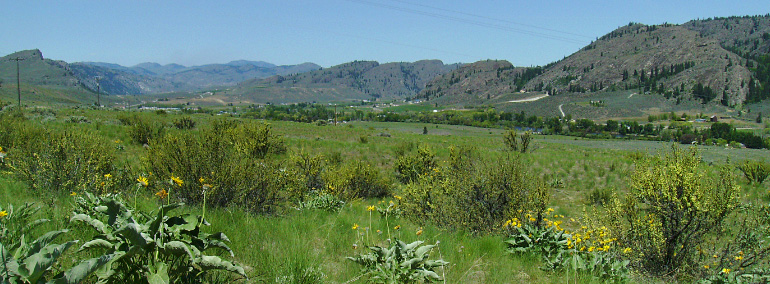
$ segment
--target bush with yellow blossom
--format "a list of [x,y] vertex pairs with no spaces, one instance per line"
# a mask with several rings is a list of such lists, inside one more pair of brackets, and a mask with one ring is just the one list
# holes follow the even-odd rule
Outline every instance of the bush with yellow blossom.
[[684,271],[697,271],[690,266],[696,262],[697,248],[711,235],[720,233],[727,217],[736,209],[740,189],[736,184],[736,179],[731,167],[725,166],[719,167],[717,176],[709,177],[696,148],[685,150],[674,145],[669,153],[656,157],[648,157],[637,163],[636,170],[633,175],[630,194],[623,200],[615,198],[610,207],[608,216],[615,236],[622,245],[635,249],[635,259],[644,270],[661,275]]

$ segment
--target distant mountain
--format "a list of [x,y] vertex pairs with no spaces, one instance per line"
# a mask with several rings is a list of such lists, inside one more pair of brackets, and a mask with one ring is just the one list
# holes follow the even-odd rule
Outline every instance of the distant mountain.
[[224,65],[237,66],[252,65],[257,67],[266,68],[272,68],[277,66],[274,64],[262,61],[252,61],[242,60],[238,60],[236,61],[232,61]]
[[412,63],[402,62],[381,64],[375,61],[355,61],[319,70],[297,74],[272,76],[268,78],[245,81],[235,88],[234,93],[251,97],[257,97],[262,96],[269,101],[271,96],[281,93],[285,93],[280,100],[294,102],[321,100],[313,97],[309,90],[323,90],[326,97],[342,100],[353,99],[384,99],[389,100],[410,98],[418,94],[430,80],[437,76],[454,70],[458,65],[446,65],[439,60],[423,60]]
[[436,78],[417,96],[445,104],[482,103],[499,95],[520,91],[538,91],[560,96],[580,93],[632,89],[647,93],[656,93],[677,104],[682,100],[692,100],[710,104],[736,105],[770,97],[770,15],[749,17],[736,17],[691,21],[681,25],[646,25],[633,23],[617,29],[562,60],[542,67],[528,68],[515,68],[506,62],[491,61],[474,63]]
[[277,66],[268,62],[239,60],[223,64],[212,64],[188,67],[177,64],[161,65],[157,63],[142,63],[131,67],[127,67],[116,64],[99,62],[84,62],[70,64],[77,75],[83,78],[88,78],[86,85],[90,88],[96,88],[94,77],[101,76],[101,89],[107,94],[147,94],[180,91],[186,91],[219,86],[231,86],[246,80],[258,78],[264,78],[275,75],[284,75],[300,73],[322,68],[314,63],[305,63],[297,65],[289,65]]
[[[149,62],[145,63],[141,63],[134,66],[129,69],[135,70],[140,74],[145,74],[158,76],[175,73],[187,70],[188,68],[184,66],[177,64],[173,64],[161,65],[157,63],[152,63]],[[142,69],[138,71],[137,69]]]
[[94,63],[73,63],[69,65],[73,72],[78,78],[82,78],[81,82],[88,88],[94,91],[97,91],[97,82],[96,78],[99,77],[100,92],[104,94],[124,95],[133,94],[147,94],[169,92],[180,90],[192,89],[194,86],[186,84],[179,84],[158,76],[154,76],[151,72],[121,66],[116,64]]

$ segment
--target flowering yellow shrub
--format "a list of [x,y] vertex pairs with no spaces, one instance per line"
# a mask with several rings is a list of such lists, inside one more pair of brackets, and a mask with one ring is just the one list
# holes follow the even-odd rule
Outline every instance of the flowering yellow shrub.
[[708,176],[697,149],[683,150],[675,146],[667,155],[659,157],[650,157],[638,163],[632,179],[631,193],[623,200],[615,199],[610,209],[610,219],[621,243],[637,252],[637,258],[644,269],[656,273],[669,273],[693,263],[697,247],[709,233],[718,233],[727,217],[734,209],[738,203],[737,197],[740,191],[739,187],[735,184],[735,177],[729,166],[721,167],[717,176]]

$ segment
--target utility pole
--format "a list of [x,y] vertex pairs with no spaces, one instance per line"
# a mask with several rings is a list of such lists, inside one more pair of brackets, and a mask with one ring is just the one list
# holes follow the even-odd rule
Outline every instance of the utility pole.
[[95,78],[97,85],[97,106],[100,107],[101,107],[100,98],[100,80],[103,78],[100,76],[95,76]]
[[10,59],[8,59],[16,61],[17,73],[17,87],[18,103],[19,107],[21,107],[20,98],[20,78],[19,65],[19,61],[23,61],[24,59],[19,57]]

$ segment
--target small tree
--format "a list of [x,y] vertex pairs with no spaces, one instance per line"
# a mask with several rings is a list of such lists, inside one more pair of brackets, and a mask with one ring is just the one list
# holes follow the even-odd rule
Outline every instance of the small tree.
[[503,136],[504,143],[510,151],[525,153],[527,152],[532,139],[532,134],[530,131],[526,131],[525,133],[520,136],[519,141],[517,141],[517,135],[515,130],[508,130]]
[[666,274],[678,271],[694,261],[698,245],[703,242],[707,234],[721,230],[725,217],[735,209],[740,188],[736,185],[735,177],[730,168],[726,166],[721,167],[717,176],[708,178],[701,164],[701,158],[696,148],[683,150],[674,145],[671,152],[665,156],[648,158],[640,162],[632,178],[631,192],[623,202],[615,198],[610,213],[614,229],[622,243],[638,252],[639,261],[642,267],[653,273]]
[[422,134],[424,135],[427,135],[428,133],[427,127],[425,126],[424,125],[423,132]]

